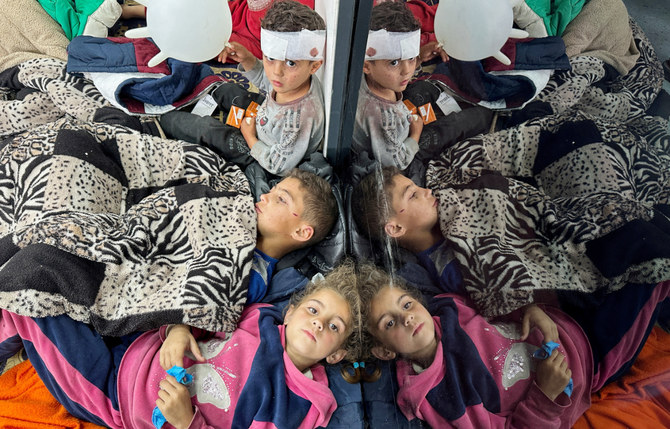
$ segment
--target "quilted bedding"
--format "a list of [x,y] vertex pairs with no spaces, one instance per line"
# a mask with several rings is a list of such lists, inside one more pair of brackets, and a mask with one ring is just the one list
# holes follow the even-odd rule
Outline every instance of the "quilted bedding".
[[670,140],[665,119],[644,115],[660,89],[662,78],[654,51],[637,25],[630,22],[641,54],[637,64],[630,73],[603,86],[603,62],[586,56],[572,58],[573,70],[556,74],[540,98],[550,104],[554,113],[533,119],[511,128],[459,142],[432,163],[428,170],[426,182],[439,199],[440,224],[442,232],[454,250],[462,270],[466,289],[486,317],[506,314],[532,301],[551,299],[551,290],[615,290],[629,283],[652,283],[670,279]]
[[5,139],[0,142],[0,307],[17,313],[35,317],[67,314],[75,319],[92,323],[102,335],[117,335],[154,328],[167,323],[183,323],[213,331],[233,331],[246,299],[246,291],[256,233],[256,219],[248,181],[240,170],[201,146],[144,135],[128,128],[89,121],[97,108],[106,104],[95,88],[84,80],[65,74],[63,61],[38,58],[11,70],[13,81],[30,90],[24,99],[0,101],[0,134]]

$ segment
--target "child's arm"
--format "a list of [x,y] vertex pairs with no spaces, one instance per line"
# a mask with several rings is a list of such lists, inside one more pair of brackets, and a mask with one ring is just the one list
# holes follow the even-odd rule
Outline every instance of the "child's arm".
[[323,135],[323,125],[322,116],[312,116],[307,113],[308,108],[303,107],[300,112],[293,108],[286,109],[281,120],[281,126],[272,126],[273,134],[258,137],[255,119],[251,118],[248,124],[246,118],[242,125],[241,131],[251,150],[251,156],[267,171],[273,174],[280,175],[297,166],[311,148],[315,148]]
[[550,357],[537,363],[536,383],[542,392],[550,399],[554,401],[559,394],[563,392],[570,380],[572,373],[568,366],[565,356],[557,350],[554,350]]
[[177,429],[185,429],[189,427],[194,417],[194,412],[189,391],[185,385],[179,383],[174,376],[169,375],[158,384],[160,388],[156,405],[169,423]]
[[[370,140],[374,157],[383,165],[392,165],[405,170],[419,150],[418,141],[423,128],[423,123],[421,119],[410,114],[409,126],[405,115],[399,115],[397,110],[381,106],[373,106],[370,112],[366,112],[365,127]],[[404,133],[408,133],[405,138]],[[379,110],[374,111],[375,107]]]
[[205,360],[191,331],[189,326],[185,325],[173,325],[168,328],[167,336],[160,349],[159,357],[161,366],[163,369],[167,370],[175,366],[183,367],[183,361],[184,353],[188,350],[193,354],[198,361],[204,362]]
[[410,119],[409,132],[409,137],[413,139],[418,143],[420,138],[420,136],[424,126],[423,121],[418,115],[411,115]]
[[248,49],[238,42],[229,42],[219,55],[217,58],[219,62],[224,63],[229,59],[236,61],[247,71],[252,70],[258,60]]
[[544,343],[551,342],[558,342],[559,338],[557,326],[553,320],[539,307],[535,304],[531,304],[524,307],[524,313],[522,321],[522,340],[526,340],[532,328],[537,327],[542,333],[544,337]]

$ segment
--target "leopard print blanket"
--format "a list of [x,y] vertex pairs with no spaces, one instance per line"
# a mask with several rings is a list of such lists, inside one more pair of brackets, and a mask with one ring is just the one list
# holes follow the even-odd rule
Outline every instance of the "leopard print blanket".
[[643,117],[624,126],[578,111],[567,114],[537,118],[510,129],[460,142],[428,167],[427,183],[439,200],[440,228],[461,266],[465,288],[485,316],[504,315],[531,302],[547,302],[556,290],[572,290],[586,292],[618,289],[629,283],[653,283],[670,279],[670,138],[667,132],[667,121],[654,117]]
[[[233,331],[243,308],[256,235],[256,219],[248,181],[240,170],[201,146],[145,135],[123,127],[83,121],[61,111],[61,118],[11,135],[0,142],[0,307],[32,318],[66,314],[77,320],[91,323],[102,335],[120,335],[169,323],[184,323],[211,331]],[[75,102],[51,86],[56,82],[44,76],[48,86],[45,93],[55,102],[47,107]],[[96,104],[95,100],[79,98],[79,106],[68,106],[85,118],[87,106]],[[21,115],[2,119],[5,127],[12,123],[22,127]]]

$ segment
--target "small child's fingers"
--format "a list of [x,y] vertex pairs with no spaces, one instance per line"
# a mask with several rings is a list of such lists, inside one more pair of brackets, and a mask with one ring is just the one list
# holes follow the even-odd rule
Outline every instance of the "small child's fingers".
[[529,318],[525,314],[522,320],[522,322],[521,341],[525,341],[529,334],[530,330],[530,322]]
[[[192,337],[190,341],[190,347],[191,351],[197,360],[201,362],[204,362],[205,360],[204,356],[202,354],[198,344],[196,340]],[[182,366],[184,365],[179,365]]]

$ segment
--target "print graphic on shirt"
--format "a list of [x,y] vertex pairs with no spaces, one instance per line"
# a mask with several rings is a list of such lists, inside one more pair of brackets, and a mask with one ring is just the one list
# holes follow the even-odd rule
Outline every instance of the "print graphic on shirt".
[[385,148],[386,152],[392,154],[396,151],[394,146],[396,143],[398,138],[397,134],[396,117],[393,110],[388,108],[381,108],[381,125],[384,137],[386,143]]
[[300,129],[300,124],[301,110],[288,109],[284,116],[284,123],[282,131],[282,142],[281,140],[282,155],[287,156],[291,155],[294,149],[296,141],[297,141]]
[[262,127],[264,127],[268,122],[267,108],[265,104],[266,103],[262,103],[257,110],[256,114],[256,118],[257,124],[258,124]]
[[[224,380],[214,367],[208,364],[197,364],[190,367],[187,371],[193,375],[193,383],[188,386],[190,395],[196,396],[199,403],[208,403],[213,405],[222,410],[227,412],[231,404],[231,400],[229,390]],[[234,374],[228,373],[229,376],[235,378]]]
[[518,381],[526,379],[530,377],[530,373],[535,370],[535,362],[532,358],[532,353],[538,348],[526,343],[514,343],[508,352],[505,361],[502,374],[502,384],[505,389],[507,389],[512,386]]
[[[230,384],[237,384],[236,382],[230,383],[226,383],[226,379],[236,379],[237,375],[226,369],[215,366],[209,363],[191,365],[186,371],[193,376],[193,382],[188,386],[191,397],[196,396],[199,403],[209,403],[227,412],[231,405]],[[235,348],[238,344],[228,344],[231,334],[227,333],[224,339],[218,338],[198,343],[203,357],[209,361],[223,353],[227,353]]]
[[513,340],[517,340],[521,338],[521,326],[516,323],[504,322],[492,324],[501,335],[506,338]]
[[[535,362],[531,355],[539,348],[527,343],[512,343],[509,348],[502,348],[493,359],[493,361],[504,362],[501,369],[501,380],[503,388],[507,389],[513,386],[517,382],[529,378],[532,371],[535,371]],[[491,325],[505,338],[512,340],[517,340],[521,338],[521,326],[516,323],[496,323]],[[504,361],[500,358],[504,355]]]

